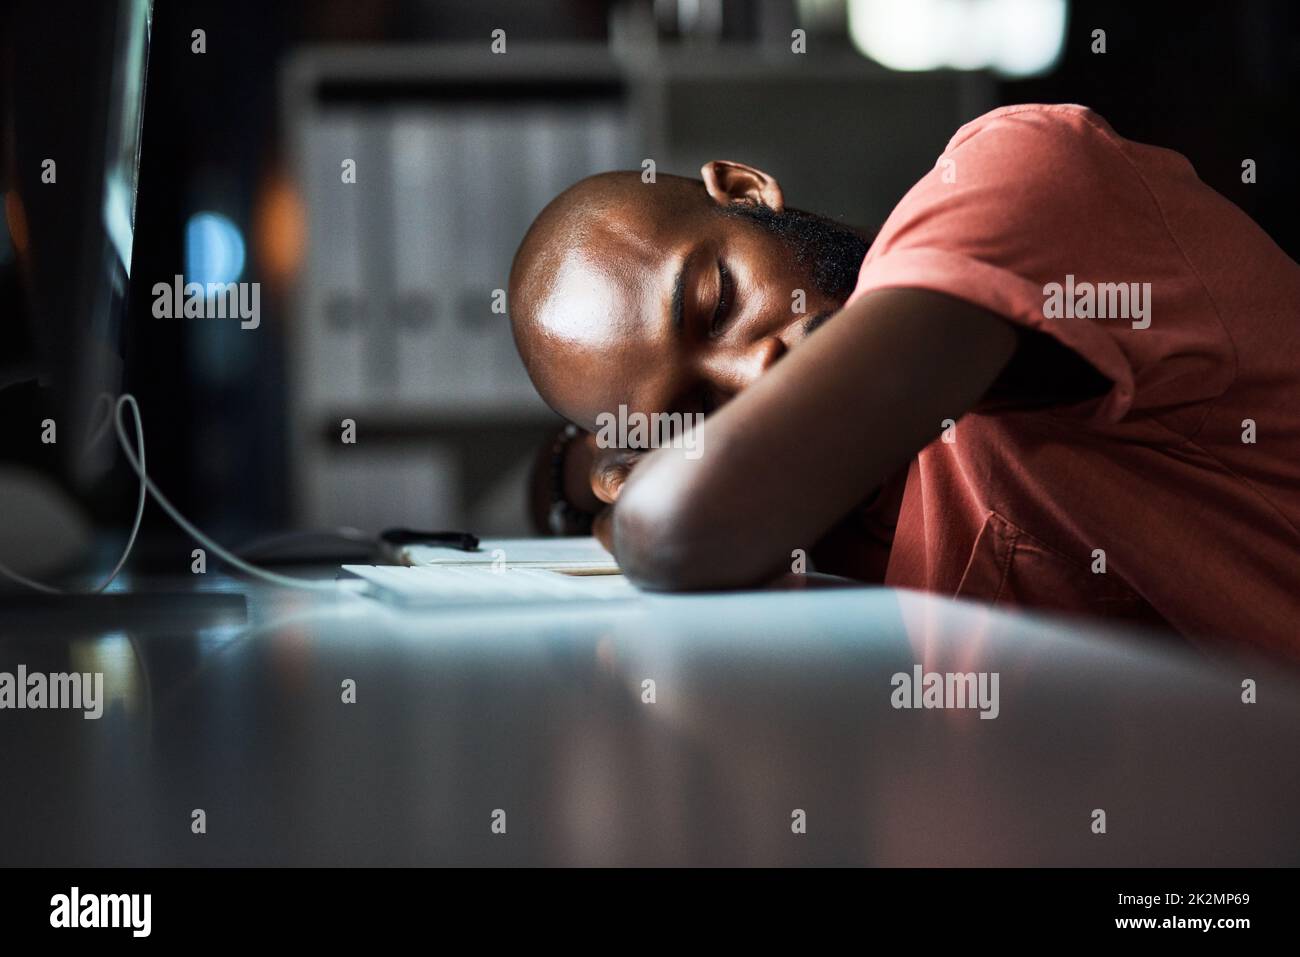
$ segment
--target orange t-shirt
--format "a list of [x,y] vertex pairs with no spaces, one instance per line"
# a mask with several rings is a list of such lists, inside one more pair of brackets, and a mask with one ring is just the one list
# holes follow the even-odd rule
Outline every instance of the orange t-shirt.
[[922,287],[968,301],[1058,341],[1104,375],[1110,387],[1098,398],[1050,409],[970,412],[919,454],[907,473],[885,583],[995,602],[1167,623],[1187,636],[1235,640],[1300,657],[1300,268],[1242,211],[1201,182],[1184,156],[1120,138],[1100,116],[1078,105],[1023,105],[996,110],[960,128],[930,173],[910,190],[885,222],[861,268],[854,297],[886,287]]

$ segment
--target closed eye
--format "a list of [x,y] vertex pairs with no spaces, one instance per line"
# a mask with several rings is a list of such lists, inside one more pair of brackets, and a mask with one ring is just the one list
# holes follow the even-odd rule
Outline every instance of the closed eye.
[[716,308],[709,327],[709,335],[715,338],[719,337],[725,330],[728,321],[734,309],[735,284],[734,279],[723,261],[719,259],[717,264],[719,293]]

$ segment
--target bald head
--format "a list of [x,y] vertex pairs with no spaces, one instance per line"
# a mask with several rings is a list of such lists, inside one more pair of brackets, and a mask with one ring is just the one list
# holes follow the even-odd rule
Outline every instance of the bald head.
[[673,217],[707,211],[712,204],[702,182],[677,176],[659,175],[655,183],[643,183],[640,172],[604,172],[582,180],[562,192],[542,210],[523,238],[512,265],[508,300],[514,337],[526,367],[540,393],[556,408],[566,380],[575,378],[575,363],[589,364],[619,349],[638,324],[634,309],[625,308],[638,293],[638,270],[654,267],[655,243]]
[[[589,177],[568,188],[542,210],[522,240],[511,269],[508,300],[515,341],[531,378],[544,399],[561,415],[589,429],[602,411],[705,411],[739,391],[798,339],[809,318],[836,311],[850,291],[867,244],[855,233],[828,220],[784,208],[780,187],[768,175],[741,164],[717,162],[705,165],[703,181],[661,174],[647,184],[638,172],[612,172]],[[847,262],[848,281],[827,290],[823,275],[827,262]]]

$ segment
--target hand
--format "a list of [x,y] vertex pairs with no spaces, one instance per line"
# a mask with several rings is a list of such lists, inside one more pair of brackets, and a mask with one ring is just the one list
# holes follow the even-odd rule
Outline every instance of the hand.
[[594,517],[592,528],[592,534],[604,548],[612,553],[612,526],[613,508],[606,507]]
[[612,552],[612,529],[613,507],[632,469],[644,453],[618,449],[599,449],[592,444],[594,452],[589,474],[591,492],[607,506],[598,512],[593,522],[592,535],[608,550]]
[[589,471],[590,488],[595,497],[607,505],[614,505],[633,467],[643,456],[645,452],[621,449],[601,449],[593,445],[594,452]]

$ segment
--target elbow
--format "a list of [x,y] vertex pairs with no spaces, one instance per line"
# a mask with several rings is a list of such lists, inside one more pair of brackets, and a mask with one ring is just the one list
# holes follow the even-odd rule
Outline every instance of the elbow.
[[638,587],[659,591],[686,591],[701,587],[696,581],[699,564],[698,548],[692,541],[692,535],[681,525],[680,510],[676,504],[647,496],[624,493],[620,498],[613,512],[613,534],[614,552],[624,574]]
[[751,587],[767,581],[773,573],[754,561],[754,551],[718,521],[720,512],[693,501],[688,489],[642,484],[624,490],[613,512],[613,541],[615,554],[625,575],[640,588],[658,591],[696,591]]

